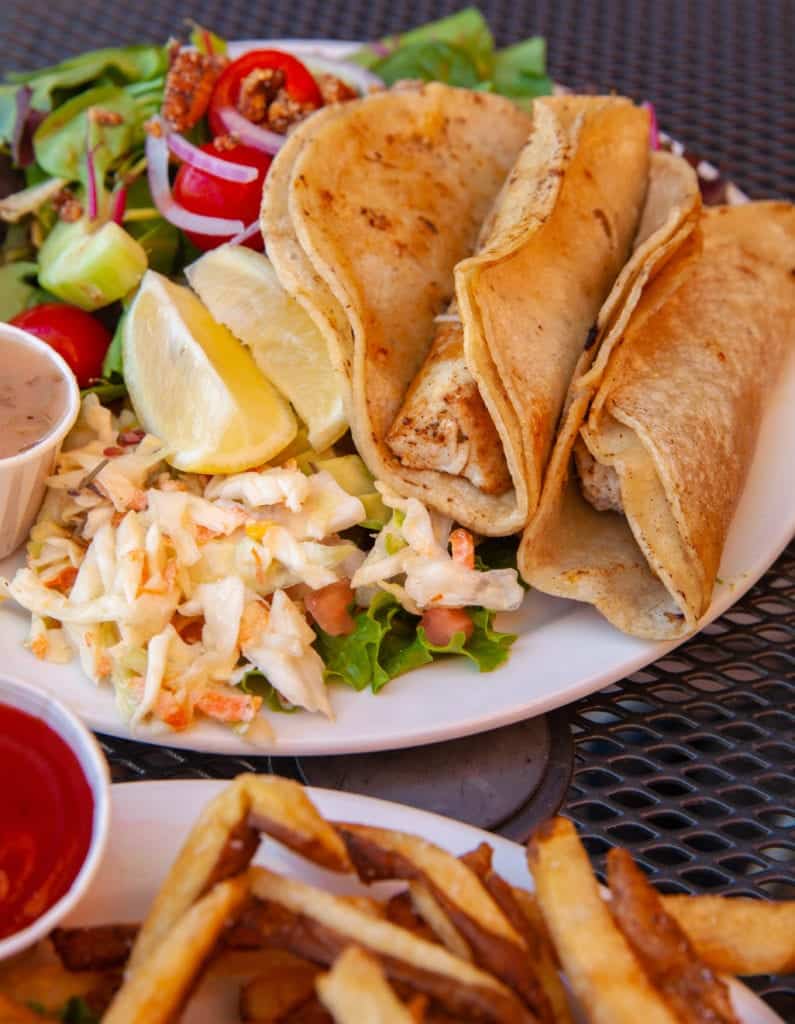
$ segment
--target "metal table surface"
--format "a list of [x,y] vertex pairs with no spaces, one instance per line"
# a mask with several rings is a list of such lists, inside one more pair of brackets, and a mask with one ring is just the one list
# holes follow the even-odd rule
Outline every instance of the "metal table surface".
[[[567,712],[575,743],[574,775],[563,808],[577,822],[598,865],[611,844],[625,844],[667,891],[734,893],[795,898],[795,809],[793,805],[795,658],[795,543],[737,605],[704,632],[650,667],[572,706]],[[715,163],[751,197],[795,197],[795,4],[790,0],[554,0],[520,4],[506,0],[480,3],[501,44],[538,32],[548,39],[550,70],[556,80],[581,89],[612,89],[655,102],[660,123],[674,136]],[[238,0],[135,0],[126,6],[93,0],[4,0],[0,25],[0,69],[37,66],[98,45],[165,39],[191,17],[230,38],[288,36],[368,39],[415,25],[464,5],[428,0],[299,0],[271,7]],[[244,769],[269,770],[270,760],[225,758],[102,738],[116,780],[206,776],[229,777]],[[753,985],[786,1020],[795,1021],[795,978],[754,979]]]

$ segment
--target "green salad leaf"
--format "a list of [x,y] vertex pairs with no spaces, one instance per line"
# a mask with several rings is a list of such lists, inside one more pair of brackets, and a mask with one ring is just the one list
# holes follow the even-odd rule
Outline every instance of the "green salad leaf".
[[378,63],[373,70],[389,86],[400,80],[411,79],[442,82],[455,86],[473,89],[478,87],[481,83],[477,67],[466,51],[448,43],[440,41],[428,41],[404,45]]
[[245,673],[239,685],[242,691],[247,694],[261,697],[266,708],[274,712],[285,713],[293,713],[301,709],[297,706],[289,705],[284,703],[276,690],[263,673],[255,669]]
[[60,1015],[60,1020],[66,1024],[100,1024],[100,1016],[92,1011],[86,1002],[82,997],[71,997],[64,1008]]
[[347,636],[332,636],[316,626],[317,640],[315,645],[325,664],[327,677],[339,679],[356,690],[362,690],[370,686],[377,692],[390,678],[379,661],[382,642],[392,627],[393,621],[400,607],[392,595],[382,591],[375,596],[369,608],[355,615],[355,630]]
[[[446,44],[467,57],[474,68],[479,81],[489,79],[493,60],[494,43],[488,24],[479,10],[473,6],[451,15],[401,34],[386,37],[376,44],[368,44],[346,59],[351,60],[380,74],[379,63],[401,49],[419,47],[434,43]],[[424,77],[416,74],[403,77]]]
[[498,51],[495,57],[492,79],[495,92],[514,98],[531,97],[551,94],[552,84],[546,73],[546,42],[543,37],[535,36],[525,41]]
[[36,263],[28,261],[22,261],[8,264],[0,268],[0,321],[7,322],[20,313],[43,300],[36,298],[43,292],[38,287],[36,278],[38,269]]
[[495,52],[494,41],[487,22],[476,8],[467,8],[455,14],[404,33],[383,38],[378,42],[366,45],[348,58],[373,71],[389,85],[400,79],[418,79],[443,82],[460,87],[487,89],[508,97],[525,106],[533,97],[550,93],[553,87],[546,73],[546,49],[544,39],[537,36]]
[[[164,75],[169,67],[166,47],[151,45],[134,45],[123,47],[99,49],[75,56],[53,66],[28,72],[11,73],[6,76],[8,82],[14,85],[27,84],[32,88],[31,104],[35,109],[50,110],[73,91],[103,79],[106,83],[122,85]],[[5,85],[3,95],[11,91],[12,86]],[[5,126],[4,118],[0,123]]]
[[98,108],[120,116],[123,120],[119,125],[107,126],[103,132],[105,146],[110,154],[120,157],[130,150],[133,143],[131,122],[135,114],[135,103],[121,88],[114,86],[99,86],[85,91],[60,106],[43,121],[34,135],[34,152],[38,165],[51,175],[74,181],[85,176],[85,161],[89,132],[89,110]]
[[224,39],[198,23],[192,22],[192,30],[189,37],[192,45],[201,53],[213,55],[222,55],[227,53],[227,44]]
[[[478,543],[475,550],[475,568],[482,571],[494,569],[512,569],[518,571],[517,560],[520,538],[516,536],[485,538]],[[527,590],[528,586],[519,575],[518,583]]]
[[446,655],[455,654],[466,656],[481,672],[492,671],[507,659],[509,649],[516,637],[493,629],[493,612],[478,608],[467,610],[475,626],[473,634],[467,642],[464,633],[456,633],[445,648],[431,644],[419,623],[421,619],[406,612],[391,594],[379,591],[369,608],[355,615],[355,630],[348,636],[333,637],[316,627],[317,639],[315,646],[326,664],[327,678],[341,681],[357,690],[365,690],[368,686],[377,694],[389,680]]

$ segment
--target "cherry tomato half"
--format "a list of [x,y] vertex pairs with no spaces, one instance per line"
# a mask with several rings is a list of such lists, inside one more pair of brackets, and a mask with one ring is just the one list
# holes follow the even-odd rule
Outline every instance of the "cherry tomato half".
[[62,356],[74,373],[81,387],[86,387],[101,376],[103,359],[112,339],[111,333],[91,314],[71,305],[56,303],[45,303],[24,311],[11,320],[11,324],[27,331],[46,343]]
[[263,69],[281,70],[285,76],[284,88],[290,97],[297,102],[318,108],[323,105],[321,93],[310,71],[298,60],[289,54],[276,50],[252,50],[236,60],[225,69],[216,82],[210,102],[208,116],[211,129],[215,135],[223,135],[226,130],[218,112],[223,107],[236,108],[242,82],[253,71]]
[[[258,220],[265,176],[272,160],[271,156],[251,147],[238,145],[228,149],[217,150],[211,142],[200,147],[218,158],[254,167],[259,171],[258,176],[252,182],[245,184],[230,182],[186,164],[180,167],[174,183],[173,192],[175,199],[189,211],[199,214],[240,220],[246,226]],[[189,239],[204,252],[229,241],[230,236],[207,236],[185,231]],[[261,252],[263,248],[262,236],[258,233],[244,244]]]

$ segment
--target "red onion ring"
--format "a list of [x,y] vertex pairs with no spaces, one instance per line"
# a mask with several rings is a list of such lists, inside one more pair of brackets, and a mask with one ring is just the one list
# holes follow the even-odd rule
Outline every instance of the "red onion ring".
[[650,148],[654,151],[659,150],[660,144],[658,125],[654,104],[649,101],[644,101],[642,106],[649,111],[650,119]]
[[111,220],[121,226],[126,208],[127,196],[127,188],[123,186],[114,191],[111,210]]
[[286,140],[286,136],[265,129],[251,122],[232,107],[223,107],[217,112],[227,131],[241,143],[264,152],[270,155],[275,155],[284,144]]
[[198,234],[213,236],[234,236],[244,231],[246,226],[239,220],[205,216],[189,211],[174,200],[169,179],[169,150],[164,131],[161,124],[162,135],[147,134],[145,151],[147,159],[149,185],[154,203],[163,217],[178,228]]
[[254,167],[225,160],[204,151],[191,143],[183,136],[175,132],[169,132],[166,137],[169,149],[176,157],[192,167],[210,174],[220,179],[241,184],[246,184],[256,180],[259,171]]
[[96,170],[94,160],[94,153],[93,148],[89,147],[86,151],[87,191],[87,211],[89,220],[95,220],[98,216],[99,212],[98,191]]
[[228,245],[233,246],[241,245],[256,235],[260,228],[259,221],[254,221],[241,232],[229,240]]
[[[384,89],[384,81],[372,72],[360,66],[341,60],[337,60],[306,53],[299,57],[310,71],[331,74],[357,89],[362,96],[367,96],[372,89]],[[288,47],[285,52],[290,52]]]

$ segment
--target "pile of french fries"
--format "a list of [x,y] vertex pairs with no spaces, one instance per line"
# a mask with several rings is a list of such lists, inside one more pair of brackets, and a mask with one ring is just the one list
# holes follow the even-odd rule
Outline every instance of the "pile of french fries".
[[[423,838],[387,829],[324,820],[300,785],[277,777],[240,775],[205,808],[168,874],[143,923],[56,930],[49,940],[59,960],[43,965],[26,958],[0,966],[0,1024],[42,1024],[37,1009],[56,1013],[66,1000],[79,996],[104,1024],[164,1024],[178,1020],[207,975],[242,975],[238,1018],[246,1024],[446,1024],[471,1020],[491,1024],[573,1024],[572,1007],[593,1024],[738,1024],[724,975],[788,972],[795,968],[795,904],[717,897],[659,896],[626,852],[617,848],[608,855],[609,894],[600,888],[572,824],[561,817],[548,822],[528,843],[528,863],[536,891],[513,887],[493,870],[491,848],[485,844],[458,858]],[[251,864],[262,837],[277,841],[317,866],[338,873],[354,873],[365,883],[393,882],[388,898],[340,895]]]

